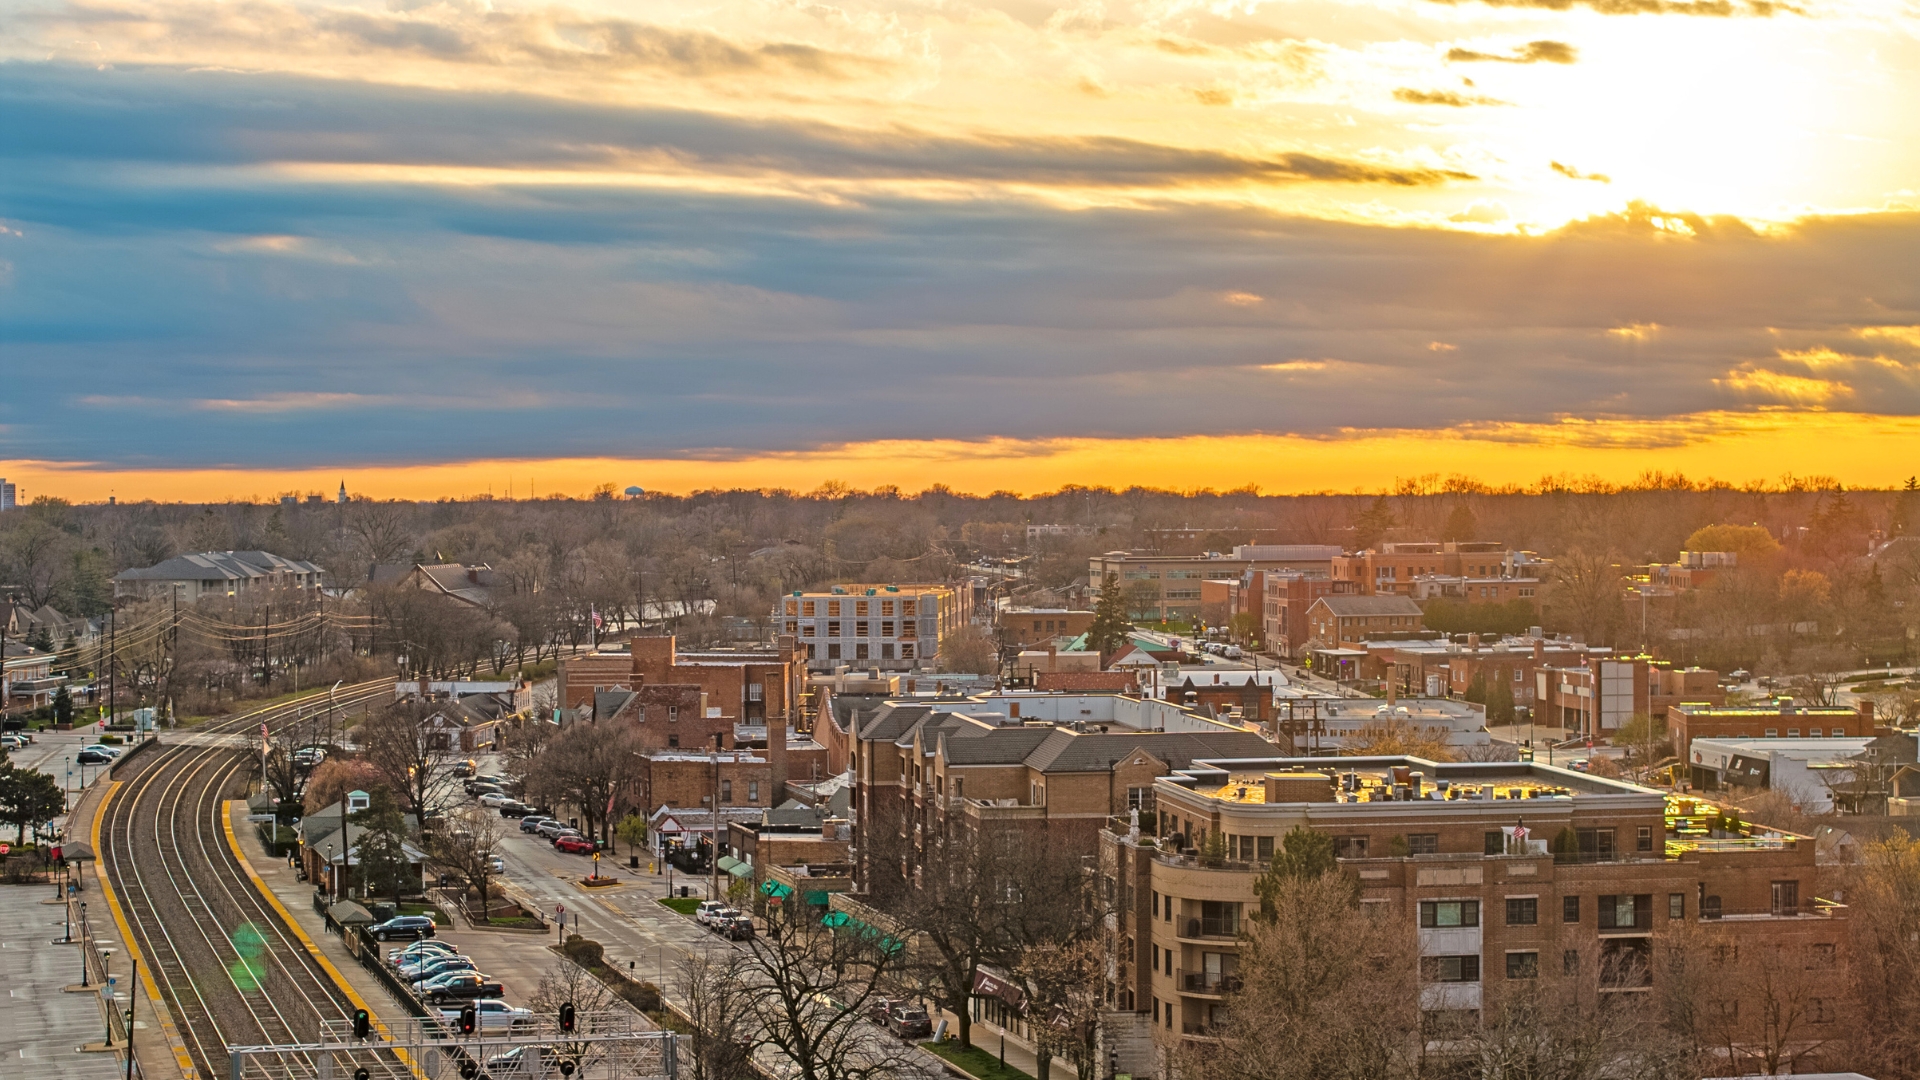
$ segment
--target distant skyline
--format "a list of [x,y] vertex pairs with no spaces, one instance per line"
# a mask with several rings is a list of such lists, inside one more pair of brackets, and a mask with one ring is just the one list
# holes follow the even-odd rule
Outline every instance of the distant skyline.
[[1560,473],[1622,482],[1650,469],[1742,483],[1810,473],[1886,488],[1920,469],[1920,8],[1894,0],[1793,4],[1748,0],[1177,0],[792,3],[30,0],[0,9],[0,473],[34,496],[210,499],[336,488],[409,498],[481,494],[510,480],[577,494],[603,482],[665,490],[846,484],[1039,492],[1070,484],[1367,491],[1430,472],[1519,485]]

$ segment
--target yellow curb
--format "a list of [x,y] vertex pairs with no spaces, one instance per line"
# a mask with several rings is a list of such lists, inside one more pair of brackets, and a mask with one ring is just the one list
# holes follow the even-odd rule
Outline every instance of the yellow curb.
[[[238,844],[232,825],[233,807],[241,800],[231,800],[223,805],[222,824],[230,850],[260,895],[270,904],[307,952],[329,976],[356,1009],[367,1009],[374,1027],[383,1038],[391,1039],[391,1032],[308,935],[299,926],[291,914],[253,868]],[[398,1059],[411,1070],[414,1064],[409,1054],[399,1046],[388,1046]]]
[[[197,1080],[197,1070],[169,1010],[162,1015],[164,1003],[150,963],[142,963],[141,968],[141,981],[154,1007],[155,1016],[160,1017],[162,1031],[181,1071],[183,1080]],[[98,882],[131,961],[142,960],[138,945],[116,897],[107,872],[96,863]],[[91,842],[97,859],[102,857],[101,833],[108,806],[124,782],[110,780],[106,791],[95,809],[91,832]]]

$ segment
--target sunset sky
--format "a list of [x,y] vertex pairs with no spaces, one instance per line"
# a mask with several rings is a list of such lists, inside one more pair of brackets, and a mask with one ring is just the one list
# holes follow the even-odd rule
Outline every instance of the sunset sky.
[[267,0],[0,0],[0,474],[35,495],[202,500],[348,487],[375,497],[582,492],[603,481],[658,490],[847,483],[1039,491],[1070,484],[1367,491],[1430,472],[1525,484],[1552,473],[1624,480],[1648,468],[1743,482],[1811,472],[1884,487],[1920,469],[1920,0],[1248,0],[1066,3],[1038,0],[320,3]]

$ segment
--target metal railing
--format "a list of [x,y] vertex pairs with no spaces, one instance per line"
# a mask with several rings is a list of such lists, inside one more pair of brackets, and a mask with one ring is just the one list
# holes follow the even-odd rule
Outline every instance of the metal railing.
[[1239,991],[1242,987],[1242,980],[1237,974],[1214,971],[1190,971],[1181,968],[1178,972],[1178,985],[1183,992],[1218,996]]
[[1238,918],[1186,918],[1182,925],[1185,938],[1232,938],[1238,936],[1240,927]]

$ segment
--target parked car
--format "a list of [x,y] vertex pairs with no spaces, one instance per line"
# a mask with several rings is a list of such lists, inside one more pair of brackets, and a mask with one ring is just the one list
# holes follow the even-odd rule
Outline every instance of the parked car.
[[428,939],[414,942],[403,948],[389,951],[386,958],[388,963],[395,966],[429,956],[444,956],[455,955],[459,952],[454,946],[446,942]]
[[524,818],[535,813],[535,807],[522,802],[510,800],[501,804],[497,807],[502,817],[511,818]]
[[430,978],[439,978],[444,974],[450,974],[456,970],[476,970],[479,966],[471,958],[460,955],[451,955],[451,957],[425,957],[416,962],[399,964],[399,976],[410,982],[425,982]]
[[716,921],[715,926],[716,932],[730,940],[747,940],[754,937],[755,929],[751,918],[744,915],[740,915],[723,921]]
[[504,874],[505,870],[505,866],[503,858],[499,855],[495,855],[490,858],[489,865],[490,871],[494,874]]
[[565,853],[584,854],[591,853],[596,849],[596,845],[591,841],[577,834],[559,836],[555,841],[553,847]]
[[484,806],[495,808],[514,801],[511,797],[498,790],[482,793],[478,801]]
[[24,748],[27,744],[27,740],[15,734],[0,735],[0,746],[8,750],[16,750]]
[[520,832],[536,832],[541,825],[551,820],[546,816],[535,814],[530,814],[521,819],[520,826]]
[[114,756],[106,752],[104,748],[94,747],[88,747],[81,750],[76,756],[76,762],[83,765],[102,765],[111,764],[114,760]]
[[308,746],[296,750],[291,757],[295,765],[307,768],[313,768],[324,762],[328,752],[324,746]]
[[384,941],[396,938],[404,938],[435,937],[436,931],[434,920],[426,916],[402,915],[368,927],[369,932],[376,940]]
[[[499,999],[486,999],[472,1002],[481,1030],[509,1029],[530,1026],[535,1022],[534,1014],[528,1009],[511,1007]],[[460,1012],[459,1008],[439,1009],[439,1016],[449,1031],[456,1031]]]
[[503,791],[503,787],[498,784],[477,779],[465,781],[463,788],[469,796],[478,796],[486,793]]
[[447,974],[421,984],[417,991],[429,1004],[439,1004],[444,1002],[499,998],[504,995],[504,985],[476,971],[461,971]]
[[124,747],[101,743],[86,747],[87,750],[93,750],[103,752],[111,757],[116,758],[124,752]]
[[694,913],[695,921],[703,926],[708,925],[710,921],[717,913],[731,909],[724,901],[714,900],[704,900],[699,903]]
[[558,1073],[562,1055],[552,1047],[543,1045],[523,1045],[485,1059],[485,1075],[493,1080],[512,1080],[520,1077],[545,1078]]
[[711,912],[703,924],[710,930],[719,932],[732,920],[741,916],[741,912],[729,906],[724,906]]
[[928,1038],[932,1033],[932,1026],[928,1012],[924,1007],[910,1003],[900,1003],[889,1009],[885,1025],[887,1029],[903,1039],[912,1040]]
[[564,823],[554,819],[547,819],[539,824],[535,831],[544,838],[552,840],[563,834],[570,832],[577,832]]

